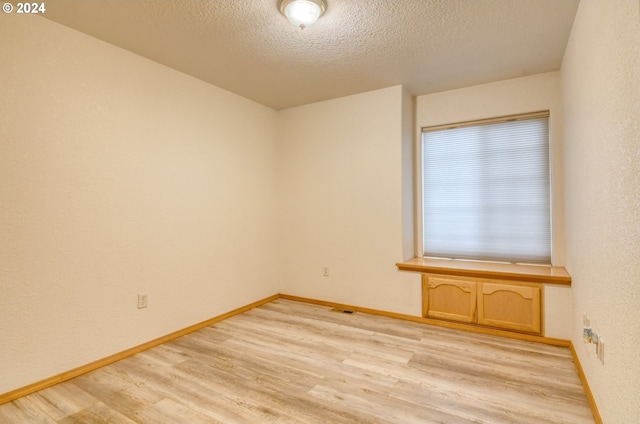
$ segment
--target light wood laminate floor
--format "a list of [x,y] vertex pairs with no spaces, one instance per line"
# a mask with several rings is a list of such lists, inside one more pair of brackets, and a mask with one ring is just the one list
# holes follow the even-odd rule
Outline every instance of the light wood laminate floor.
[[0,406],[0,423],[243,423],[447,423],[594,423],[569,349],[442,328],[361,313],[350,315],[332,311],[328,308],[280,299],[71,380]]

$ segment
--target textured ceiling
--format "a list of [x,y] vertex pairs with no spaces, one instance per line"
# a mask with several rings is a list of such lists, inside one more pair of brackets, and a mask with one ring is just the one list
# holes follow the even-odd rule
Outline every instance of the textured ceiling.
[[46,18],[53,20],[268,106],[279,109],[401,84],[417,95],[550,71],[559,70],[579,0],[327,0],[328,10],[315,25],[304,30],[294,27],[279,13],[276,0],[47,0]]

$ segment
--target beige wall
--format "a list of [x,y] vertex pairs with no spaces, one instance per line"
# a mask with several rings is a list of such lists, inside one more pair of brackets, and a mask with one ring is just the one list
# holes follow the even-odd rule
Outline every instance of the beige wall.
[[[421,96],[417,97],[416,114],[416,124],[418,131],[423,127],[544,110],[550,110],[553,236],[552,259],[555,266],[564,266],[564,219],[562,171],[562,113],[560,80],[559,73],[554,72],[503,81]],[[545,289],[543,325],[545,336],[566,339],[570,338],[571,312],[571,288],[547,285]],[[420,158],[421,154],[419,151],[415,157]]]
[[[640,420],[640,244],[640,2],[636,0],[581,0],[562,66],[563,97],[565,113],[565,157],[567,232],[567,267],[573,278],[573,329],[571,337],[605,423],[631,423]],[[581,340],[582,312],[590,316],[593,328],[603,336],[605,341],[605,362],[603,366],[596,358],[594,345],[585,345]]]
[[[34,16],[6,15],[0,26],[0,349],[0,394],[123,350],[278,292],[275,261],[275,201],[277,112],[47,20]],[[137,310],[137,293],[148,292],[149,308]]]
[[[407,246],[403,239],[403,219],[412,219],[403,208],[403,159],[402,148],[411,148],[411,120],[403,119],[402,112],[411,100],[405,90],[399,86],[280,111],[279,158],[279,217],[282,289],[283,293],[415,315],[420,315],[420,280],[417,274],[398,272],[394,264],[403,259],[403,251]],[[329,278],[322,275],[323,265],[329,266]]]

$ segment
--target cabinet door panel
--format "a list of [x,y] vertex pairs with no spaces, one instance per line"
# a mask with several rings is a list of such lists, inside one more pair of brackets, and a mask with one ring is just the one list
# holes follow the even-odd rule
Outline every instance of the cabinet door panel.
[[540,334],[541,328],[540,287],[522,285],[498,284],[487,282],[478,282],[478,324],[496,327]]
[[423,280],[424,299],[425,303],[423,306],[425,316],[431,318],[451,320],[460,322],[471,323],[475,322],[477,290],[475,281],[456,278],[444,277],[425,276]]

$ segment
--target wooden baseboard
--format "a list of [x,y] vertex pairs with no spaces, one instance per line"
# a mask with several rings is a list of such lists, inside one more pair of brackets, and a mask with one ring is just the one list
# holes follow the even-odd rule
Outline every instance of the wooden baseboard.
[[0,405],[54,385],[94,370],[172,340],[244,312],[277,299],[280,296],[276,294],[267,298],[260,300],[207,320],[147,342],[118,353],[109,356],[79,367],[45,379],[6,393],[0,395]]
[[584,390],[591,410],[593,416],[596,424],[602,424],[603,422],[598,410],[596,403],[585,375],[584,373],[575,348],[572,342],[570,342],[569,348],[573,358],[576,368]]
[[445,321],[436,320],[422,317],[391,312],[326,301],[295,296],[280,293],[279,298],[290,300],[330,307],[342,308],[365,313],[427,324],[437,326],[460,330],[521,340],[542,343],[555,346],[568,347],[571,345],[569,340],[546,337],[482,327]]

